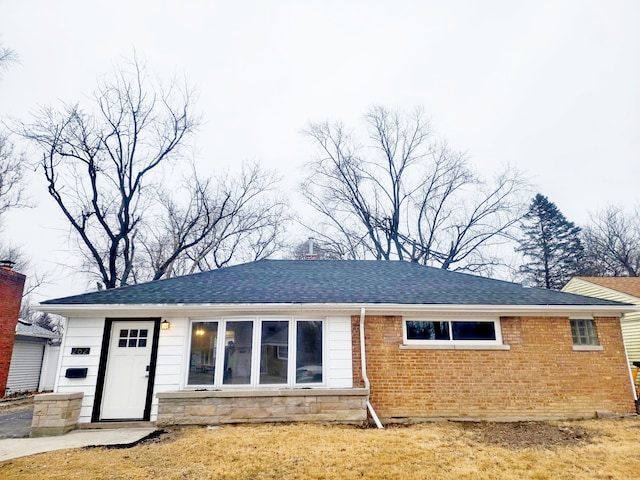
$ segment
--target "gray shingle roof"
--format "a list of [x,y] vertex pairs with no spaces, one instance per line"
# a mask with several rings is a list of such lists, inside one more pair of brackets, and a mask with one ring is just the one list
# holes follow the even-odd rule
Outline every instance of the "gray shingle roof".
[[328,261],[262,260],[254,262],[196,274],[45,301],[48,305],[124,304],[128,305],[145,304],[365,304],[524,305],[623,305],[616,302],[538,288],[524,288],[519,284],[496,280],[398,261]]
[[16,325],[15,331],[17,335],[42,338],[54,339],[61,338],[61,334],[46,329],[38,325],[33,324],[27,322],[19,321]]

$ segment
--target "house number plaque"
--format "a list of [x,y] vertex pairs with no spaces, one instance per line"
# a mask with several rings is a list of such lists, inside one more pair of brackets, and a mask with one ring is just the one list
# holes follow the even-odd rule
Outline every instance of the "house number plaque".
[[89,355],[90,353],[90,347],[72,347],[71,350],[71,354],[74,355]]

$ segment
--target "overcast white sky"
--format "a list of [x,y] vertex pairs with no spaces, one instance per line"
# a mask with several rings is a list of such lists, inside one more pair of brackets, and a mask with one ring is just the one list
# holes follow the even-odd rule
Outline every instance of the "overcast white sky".
[[[135,49],[151,70],[163,76],[182,75],[200,92],[197,107],[205,119],[197,138],[197,157],[213,171],[238,164],[247,158],[283,172],[293,186],[314,149],[300,133],[309,121],[336,119],[355,124],[372,103],[394,108],[424,107],[438,133],[457,149],[466,150],[478,170],[489,173],[508,163],[528,173],[537,190],[555,202],[568,219],[580,224],[587,221],[590,213],[614,203],[631,208],[638,203],[640,135],[640,0],[472,1],[184,1],[94,1],[0,0],[0,44],[16,50],[22,62],[6,72],[0,84],[0,116],[26,119],[37,105],[80,100],[95,89],[97,77]],[[66,224],[47,196],[41,177],[29,179],[29,191],[38,206],[8,215],[2,236],[24,247],[39,269],[51,272],[53,284],[42,290],[38,300],[84,291],[88,284],[60,266],[68,261],[69,243]]]

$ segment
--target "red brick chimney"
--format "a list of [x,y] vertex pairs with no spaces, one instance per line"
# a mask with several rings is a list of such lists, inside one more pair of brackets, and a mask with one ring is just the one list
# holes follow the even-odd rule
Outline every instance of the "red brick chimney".
[[0,260],[0,398],[4,397],[14,343],[16,325],[19,317],[19,313],[24,285],[26,277],[19,273],[12,271],[13,262]]

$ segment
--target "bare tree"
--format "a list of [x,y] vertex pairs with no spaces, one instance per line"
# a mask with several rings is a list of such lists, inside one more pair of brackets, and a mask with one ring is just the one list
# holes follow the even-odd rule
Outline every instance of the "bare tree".
[[[22,185],[23,167],[24,159],[15,152],[14,144],[10,140],[6,133],[0,131],[0,221],[3,214],[8,210],[22,205],[23,183]],[[17,55],[13,50],[0,46],[0,74],[7,69],[9,65],[17,61]]]
[[421,109],[410,112],[393,112],[376,105],[365,116],[369,142],[360,145],[341,123],[312,123],[305,133],[313,139],[319,150],[319,157],[308,164],[311,173],[302,186],[302,193],[324,220],[324,224],[317,228],[327,237],[339,238],[347,251],[359,256],[363,250],[373,258],[387,260],[397,259],[439,266],[445,269],[481,271],[500,261],[491,254],[491,248],[512,238],[511,231],[523,213],[523,204],[518,195],[526,183],[519,173],[512,170],[498,174],[492,181],[485,181],[472,171],[464,154],[450,149],[446,143],[436,141]]
[[24,206],[23,200],[24,186],[22,182],[24,158],[22,156],[15,153],[13,143],[9,140],[8,135],[0,132],[0,222],[3,214],[10,209],[15,207]]
[[629,215],[620,207],[610,206],[591,217],[591,223],[583,229],[583,244],[585,248],[586,264],[586,270],[589,275],[604,276],[640,276],[640,211],[636,210],[635,214]]
[[144,65],[135,60],[125,65],[110,79],[101,82],[93,97],[93,109],[84,109],[78,104],[42,108],[31,123],[21,123],[18,127],[19,133],[38,147],[41,155],[40,164],[48,185],[49,192],[78,236],[84,254],[91,262],[107,289],[130,283],[134,267],[136,235],[146,209],[151,206],[155,184],[160,181],[163,166],[177,162],[180,158],[186,143],[196,127],[197,119],[193,114],[191,92],[185,87],[180,87],[175,83],[166,91],[147,78]]
[[[50,107],[42,109],[32,123],[20,124],[19,133],[40,147],[42,167],[49,191],[77,235],[80,250],[84,256],[84,268],[108,288],[224,266],[233,262],[263,258],[280,248],[280,237],[286,218],[286,204],[277,192],[278,176],[255,165],[246,165],[238,176],[220,175],[219,179],[202,177],[193,164],[185,163],[184,152],[199,120],[193,115],[192,96],[188,88],[174,84],[166,91],[148,79],[143,65],[133,60],[110,80],[101,83],[94,97],[94,110],[86,110],[77,105],[66,105],[57,110]],[[182,183],[168,180],[168,174],[190,165],[191,173]]]
[[267,257],[282,247],[280,237],[287,218],[285,201],[277,192],[277,185],[280,179],[274,172],[266,171],[256,164],[246,164],[239,176],[221,175],[219,179],[199,180],[194,173],[187,182],[185,190],[190,197],[187,202],[179,202],[173,193],[163,191],[160,196],[161,209],[151,222],[146,222],[144,235],[140,240],[148,266],[135,273],[139,277],[145,273],[155,279],[223,267],[233,261],[251,261]]

